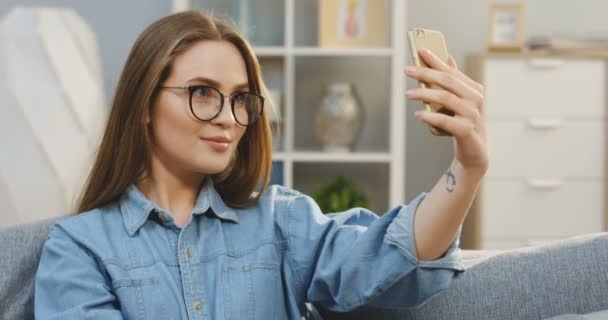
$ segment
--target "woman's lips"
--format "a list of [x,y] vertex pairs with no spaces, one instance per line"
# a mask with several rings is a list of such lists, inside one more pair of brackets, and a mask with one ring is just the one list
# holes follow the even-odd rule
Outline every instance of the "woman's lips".
[[212,138],[201,138],[201,140],[207,143],[213,150],[218,151],[225,151],[228,149],[230,142],[229,140],[218,139]]

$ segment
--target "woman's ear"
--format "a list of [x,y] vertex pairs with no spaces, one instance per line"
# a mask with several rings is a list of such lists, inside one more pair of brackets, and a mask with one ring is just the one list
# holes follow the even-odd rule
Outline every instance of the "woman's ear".
[[147,108],[149,109],[145,112],[144,120],[144,124],[147,126],[150,126],[151,122],[151,116],[150,118],[151,108]]

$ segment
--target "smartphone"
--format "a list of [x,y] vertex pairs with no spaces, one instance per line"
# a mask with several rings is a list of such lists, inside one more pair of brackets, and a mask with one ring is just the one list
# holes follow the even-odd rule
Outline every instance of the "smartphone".
[[[427,49],[436,55],[440,59],[446,63],[448,63],[449,55],[444,37],[442,33],[438,31],[419,28],[413,28],[408,31],[408,40],[414,63],[417,66],[429,67],[418,54],[419,50]],[[454,112],[445,107],[442,106],[435,103],[426,103],[425,101],[424,106],[427,111],[434,112],[439,112],[450,116],[454,116]],[[440,136],[450,136],[451,134],[441,129],[429,125],[430,130],[433,135]],[[423,88],[441,88],[433,84],[429,85],[423,82],[419,82],[419,85]]]

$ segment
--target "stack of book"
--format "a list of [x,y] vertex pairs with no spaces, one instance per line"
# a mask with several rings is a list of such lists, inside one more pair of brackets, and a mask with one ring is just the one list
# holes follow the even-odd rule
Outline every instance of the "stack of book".
[[608,54],[608,37],[604,38],[598,37],[593,37],[571,36],[562,35],[560,36],[543,36],[531,37],[526,43],[527,49],[531,51],[548,51],[558,53],[569,53],[573,52],[580,53],[589,53],[596,54],[603,53]]

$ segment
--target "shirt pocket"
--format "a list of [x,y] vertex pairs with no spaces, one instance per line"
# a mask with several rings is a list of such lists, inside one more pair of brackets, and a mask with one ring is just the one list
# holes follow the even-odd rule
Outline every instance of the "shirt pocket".
[[121,311],[126,319],[149,319],[153,318],[164,319],[168,318],[166,306],[161,293],[159,279],[156,277],[121,277],[112,281],[112,288],[119,302]]
[[280,295],[280,265],[274,263],[256,262],[230,265],[224,269],[223,279],[224,281],[224,291],[225,309],[227,313],[226,318],[231,320],[240,319],[277,319],[276,315],[280,310],[284,302]]

